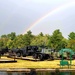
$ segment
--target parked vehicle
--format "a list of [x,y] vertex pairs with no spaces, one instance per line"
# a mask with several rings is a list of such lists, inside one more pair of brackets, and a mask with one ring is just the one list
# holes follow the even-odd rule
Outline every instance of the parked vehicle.
[[0,55],[4,55],[5,53],[9,52],[9,51],[8,47],[4,47],[6,48],[0,48]]
[[[18,57],[21,57],[32,56],[32,58],[42,60],[47,60],[47,59],[51,60],[58,59],[62,59],[62,55],[60,51],[58,52],[57,52],[53,49],[43,47],[43,49],[42,47],[40,51],[38,46],[28,46],[24,48],[22,48],[18,49],[20,48],[12,49],[9,55],[12,56],[10,55],[14,54]],[[67,53],[66,55],[64,51],[63,56],[63,58],[66,59],[67,57]],[[73,58],[75,58],[75,55],[72,55]]]
[[50,49],[43,48],[41,51],[42,52],[37,52],[33,54],[33,58],[36,59],[43,60],[47,59],[54,60],[53,54],[54,50]]
[[39,52],[38,47],[36,46],[28,46],[24,48],[19,48],[13,49],[12,48],[11,53],[13,53],[18,57],[22,57],[20,56],[24,57],[28,56],[32,56],[34,53]]

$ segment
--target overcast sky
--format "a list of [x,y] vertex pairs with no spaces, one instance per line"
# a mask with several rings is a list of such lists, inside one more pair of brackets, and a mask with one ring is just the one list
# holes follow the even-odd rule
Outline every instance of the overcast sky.
[[[31,30],[33,34],[40,34],[38,33],[43,32],[45,34],[50,34],[50,35],[52,34],[54,30],[59,29],[60,29],[60,30],[62,33],[64,37],[68,37],[69,33],[71,32],[75,32],[75,0],[0,0],[0,35],[12,33],[10,32],[16,32],[16,34],[21,34],[26,32],[26,29],[27,31],[29,27],[30,29]],[[36,24],[36,22],[38,19],[39,21]],[[47,15],[46,17],[45,18],[44,15]],[[50,13],[53,12],[53,14]],[[43,16],[43,19],[40,18],[42,18]],[[46,14],[50,14],[48,15]],[[34,27],[33,25],[34,23]],[[32,28],[31,26],[32,24]],[[39,20],[40,19],[42,20]]]

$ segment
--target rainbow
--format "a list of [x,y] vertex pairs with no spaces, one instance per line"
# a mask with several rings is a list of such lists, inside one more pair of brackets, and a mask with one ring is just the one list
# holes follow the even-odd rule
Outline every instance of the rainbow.
[[51,16],[61,11],[66,9],[67,8],[68,8],[73,5],[75,5],[75,1],[71,2],[70,2],[66,4],[62,5],[61,6],[54,9],[46,14],[40,18],[38,19],[30,25],[27,29],[27,30],[24,31],[23,34],[28,33],[26,32],[30,30],[38,24],[49,16]]

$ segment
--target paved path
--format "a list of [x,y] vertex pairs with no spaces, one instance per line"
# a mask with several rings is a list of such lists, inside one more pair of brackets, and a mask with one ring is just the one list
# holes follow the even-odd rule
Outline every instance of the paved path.
[[61,72],[66,72],[64,71],[71,72],[69,71],[74,72],[75,72],[75,69],[31,69],[19,68],[7,68],[3,69],[0,69],[0,71],[5,72],[5,71],[8,72],[30,72],[31,70],[35,70],[36,72],[43,71],[43,72],[46,71],[53,72],[57,71],[57,70]]

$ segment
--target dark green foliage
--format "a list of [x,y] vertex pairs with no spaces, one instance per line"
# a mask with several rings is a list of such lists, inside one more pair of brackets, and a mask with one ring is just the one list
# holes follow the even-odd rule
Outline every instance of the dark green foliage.
[[45,46],[47,46],[48,48],[52,48],[58,51],[59,50],[62,48],[73,48],[71,49],[75,50],[75,33],[73,32],[70,33],[68,39],[65,39],[59,29],[58,29],[54,31],[52,35],[46,34],[45,36],[42,32],[37,35],[33,35],[31,31],[29,31],[25,34],[24,35],[20,34],[21,35],[16,35],[16,33],[14,32],[10,32],[12,33],[5,35],[7,34],[1,35],[0,40],[0,47],[6,47],[6,46],[11,49],[12,48],[22,48],[29,45]]
[[68,42],[68,47],[74,50],[75,52],[75,32],[71,32],[68,36],[69,36],[68,39],[69,39]]
[[49,42],[49,46],[54,49],[59,50],[62,48],[66,47],[66,41],[64,41],[64,36],[63,38],[62,34],[59,29],[54,31],[52,36],[50,37]]
[[73,32],[72,32],[68,35],[69,37],[68,36],[69,40],[74,39],[75,41],[75,33]]

